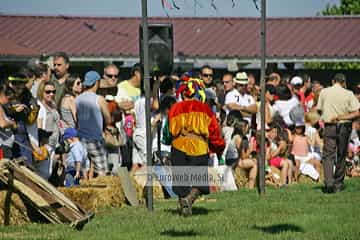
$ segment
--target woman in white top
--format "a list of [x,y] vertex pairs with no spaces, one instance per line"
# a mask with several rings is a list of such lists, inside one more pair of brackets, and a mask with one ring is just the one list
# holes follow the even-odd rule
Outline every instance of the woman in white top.
[[291,121],[290,114],[291,110],[299,104],[299,100],[296,96],[292,96],[290,89],[285,85],[279,85],[277,89],[277,93],[279,98],[275,103],[273,106],[274,115],[279,114],[287,125],[287,126],[291,126],[295,124],[292,120]]
[[48,132],[52,132],[48,140],[47,148],[49,153],[50,159],[42,161],[37,163],[36,166],[40,175],[47,179],[51,175],[52,169],[52,158],[51,156],[55,149],[55,148],[59,141],[60,135],[60,127],[62,127],[60,123],[60,116],[56,108],[55,99],[56,89],[54,83],[50,82],[42,82],[39,87],[38,96],[39,103],[40,107],[37,123],[39,129],[42,129]]

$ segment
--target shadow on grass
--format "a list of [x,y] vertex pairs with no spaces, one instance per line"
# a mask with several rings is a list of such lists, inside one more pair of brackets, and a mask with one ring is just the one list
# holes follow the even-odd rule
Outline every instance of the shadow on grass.
[[264,226],[256,226],[256,225],[252,227],[253,229],[262,231],[266,233],[273,234],[277,234],[281,232],[299,232],[303,233],[304,232],[303,228],[300,227],[292,224],[274,224],[276,225]]
[[192,237],[201,235],[193,230],[184,231],[180,231],[172,229],[170,230],[166,230],[161,232],[160,235],[164,236],[179,237]]
[[[214,213],[224,211],[221,209],[209,209],[202,207],[194,207],[196,206],[192,207],[192,215],[208,215],[210,213]],[[174,215],[179,215],[179,213],[177,209],[165,209],[165,212],[168,212]]]

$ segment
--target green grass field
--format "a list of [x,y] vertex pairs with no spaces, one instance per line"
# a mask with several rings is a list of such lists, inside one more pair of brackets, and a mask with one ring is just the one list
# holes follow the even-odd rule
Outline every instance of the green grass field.
[[197,202],[193,209],[193,216],[186,218],[176,215],[176,200],[163,200],[154,202],[154,212],[150,212],[143,208],[136,208],[126,207],[118,209],[111,208],[103,209],[79,232],[64,225],[40,224],[31,224],[20,226],[0,227],[0,239],[84,239],[88,240],[111,239],[243,239],[329,239],[360,239],[360,178],[346,181],[346,188],[343,192],[329,195],[322,194],[320,185],[295,185],[282,189],[267,188],[265,197],[261,197],[254,191],[243,189],[236,192],[227,192],[208,195],[205,200]]

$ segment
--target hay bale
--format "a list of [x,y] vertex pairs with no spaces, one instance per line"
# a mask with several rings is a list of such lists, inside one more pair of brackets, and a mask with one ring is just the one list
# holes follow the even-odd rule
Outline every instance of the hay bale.
[[[17,193],[13,193],[11,198],[10,211],[10,225],[19,225],[27,223],[31,222],[30,221],[27,212],[28,214],[27,209],[23,202]],[[0,225],[3,225],[5,216],[4,215],[4,204],[7,191],[6,190],[2,190],[1,192],[0,190]]]
[[[120,177],[116,176],[102,176],[104,177],[99,177],[89,180],[81,180],[80,186],[67,188],[62,187],[58,189],[67,197],[81,206],[85,209],[90,211],[97,212],[99,207],[120,207],[127,202],[122,188],[121,183]],[[142,174],[136,174],[130,177],[136,187],[137,195],[138,199],[142,199],[146,196],[144,190],[146,183],[146,175]],[[162,188],[160,184],[157,180],[154,180],[154,184],[153,193],[155,199],[164,199],[164,194]]]
[[[298,179],[298,183],[305,184],[309,184],[318,183],[318,182],[314,180],[307,176],[300,174],[299,178]],[[271,171],[279,176],[281,176],[281,172],[278,168],[271,166]],[[323,179],[324,173],[323,175],[323,170],[321,167],[320,177],[320,181],[324,180]],[[280,181],[279,182],[280,184]]]
[[324,182],[324,174],[323,167],[321,167],[320,172],[320,174],[319,181],[316,181],[311,178],[308,176],[302,175],[302,173],[299,177],[298,182],[304,184],[316,184],[320,182]]
[[241,167],[236,167],[235,170],[235,182],[238,188],[248,187],[248,174],[246,170],[239,168]]
[[209,184],[210,192],[217,192],[222,190],[222,182],[219,173],[217,169],[213,167],[209,167],[208,169],[209,179]]
[[[240,168],[241,167],[236,167],[235,170],[235,182],[238,188],[241,188],[248,187],[248,171]],[[280,184],[280,181],[274,177],[273,177],[271,173],[267,173],[265,177],[265,181],[266,185],[277,186]],[[274,167],[271,167],[271,169],[272,173],[277,175],[280,176],[280,170]]]
[[[140,170],[135,173],[136,174],[131,175],[131,177],[135,183],[137,194],[138,199],[144,199],[146,196],[145,188],[147,180],[147,176],[145,171],[141,170]],[[159,181],[154,177],[153,180],[153,195],[154,199],[164,199],[165,197],[162,187]]]
[[103,176],[105,177],[100,177],[89,180],[82,180],[79,187],[62,188],[64,187],[58,189],[73,201],[77,203],[81,206],[87,210],[91,211],[96,212],[99,207],[109,206],[114,207],[121,207],[125,202],[125,197],[121,185],[120,178],[116,176]]
[[279,187],[281,184],[281,171],[277,168],[273,166],[270,166],[271,172],[269,172],[266,174],[266,178],[265,183],[268,185],[275,187]]
[[301,174],[298,179],[298,183],[303,184],[310,184],[317,183],[317,182],[308,176],[304,175]]

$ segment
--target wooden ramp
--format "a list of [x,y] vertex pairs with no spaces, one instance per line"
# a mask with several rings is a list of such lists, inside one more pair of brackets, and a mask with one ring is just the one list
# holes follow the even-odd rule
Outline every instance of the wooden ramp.
[[136,190],[135,186],[134,186],[129,174],[129,173],[126,167],[120,167],[118,171],[118,174],[120,178],[122,187],[126,198],[130,204],[131,205],[137,207],[139,206],[139,201],[137,197]]
[[[6,200],[11,198],[12,192],[15,192],[21,196],[25,202],[31,206],[50,222],[60,224],[67,224],[76,228],[82,228],[84,224],[86,224],[94,214],[86,211],[66,197],[53,186],[41,177],[18,161],[10,161],[5,159],[0,161],[0,180],[8,189],[5,202],[5,214],[9,216],[10,202]],[[5,216],[5,225],[8,224],[8,216]]]

